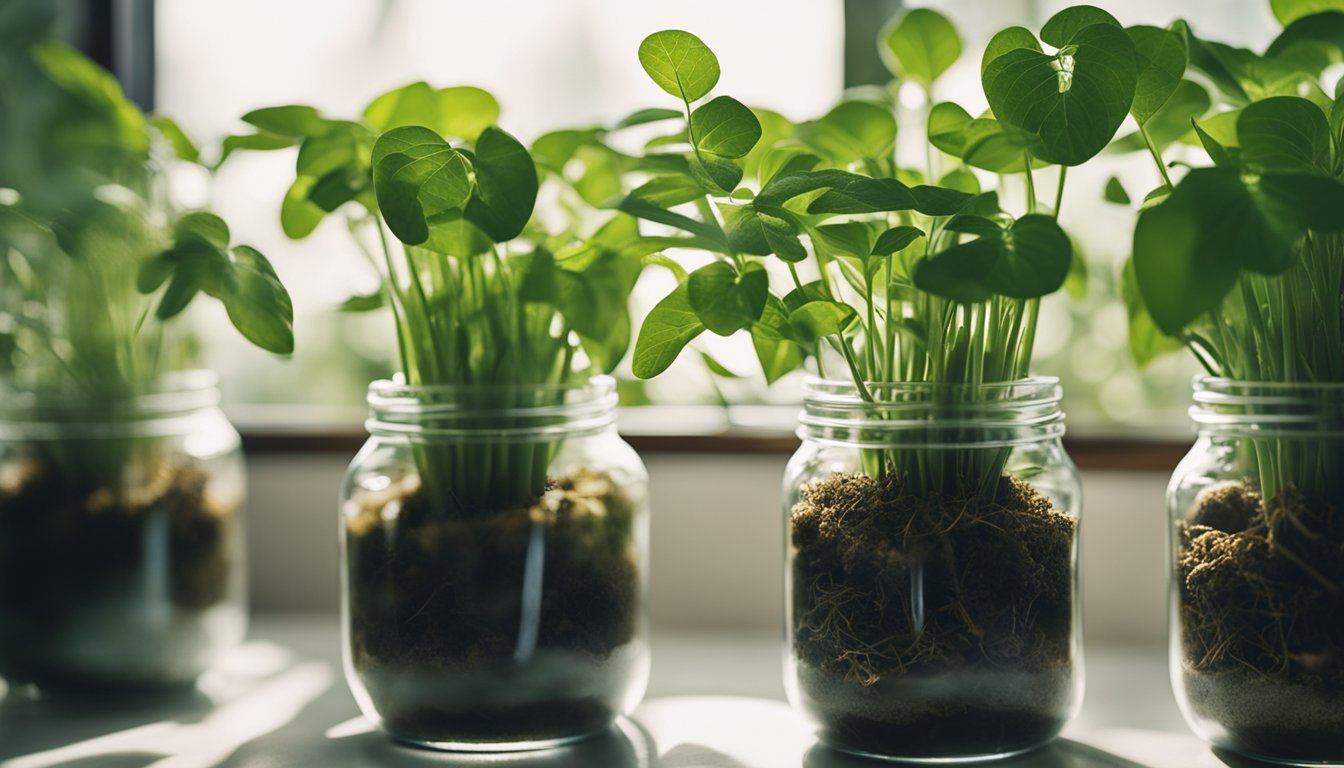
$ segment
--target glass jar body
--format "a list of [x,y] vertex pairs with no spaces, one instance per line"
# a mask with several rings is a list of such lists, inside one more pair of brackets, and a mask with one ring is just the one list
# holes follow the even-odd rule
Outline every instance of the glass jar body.
[[246,624],[246,578],[242,518],[246,481],[238,434],[219,410],[213,374],[193,371],[165,382],[162,391],[113,400],[9,391],[0,416],[0,675],[15,685],[34,685],[45,694],[188,686],[224,652],[242,640]]
[[1216,746],[1267,761],[1303,765],[1344,765],[1344,481],[1344,385],[1265,384],[1198,378],[1192,415],[1200,437],[1175,472],[1168,490],[1172,554],[1170,664],[1173,690],[1191,729]]
[[347,679],[364,714],[394,738],[422,746],[461,751],[508,751],[557,745],[604,730],[641,700],[649,671],[647,615],[648,529],[647,474],[637,455],[613,430],[614,394],[608,378],[561,396],[589,403],[476,411],[470,416],[417,413],[412,401],[405,430],[388,429],[375,404],[370,439],[351,465],[342,497],[343,643]]
[[[933,762],[985,759],[1028,751],[1052,740],[1078,709],[1082,690],[1077,523],[1080,506],[1080,478],[1060,443],[1057,385],[1047,379],[1028,388],[1055,400],[1042,424],[1009,401],[990,405],[991,415],[975,404],[934,404],[941,395],[926,388],[885,393],[902,403],[866,406],[853,399],[837,410],[833,402],[843,388],[809,385],[800,446],[785,476],[787,634],[785,684],[790,701],[816,722],[820,738],[833,748],[877,758]],[[997,389],[990,399],[1019,397]]]

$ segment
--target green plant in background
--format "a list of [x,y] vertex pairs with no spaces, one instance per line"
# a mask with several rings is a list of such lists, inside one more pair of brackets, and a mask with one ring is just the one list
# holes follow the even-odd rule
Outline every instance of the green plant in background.
[[[580,380],[585,372],[608,373],[622,359],[629,342],[628,297],[642,267],[642,253],[631,245],[639,236],[628,216],[597,213],[589,204],[608,190],[618,193],[628,159],[603,144],[607,129],[568,130],[542,136],[533,152],[495,125],[500,109],[491,94],[473,87],[436,88],[415,82],[377,97],[356,121],[327,118],[309,106],[285,106],[256,110],[243,117],[257,132],[225,139],[223,158],[237,150],[297,148],[296,177],[281,206],[281,224],[291,238],[307,237],[328,214],[340,211],[354,239],[383,280],[379,293],[350,299],[344,308],[354,311],[389,307],[394,315],[402,374],[407,384],[434,387],[443,404],[487,414],[564,402],[564,386]],[[535,445],[417,446],[420,475],[439,508],[455,514],[482,514],[537,498],[546,489],[546,469],[559,444],[547,441]],[[559,229],[549,230],[532,215],[542,180],[553,179],[567,190],[568,213]],[[577,155],[584,172],[571,182],[564,170]],[[635,115],[611,130],[637,125],[650,116]]]
[[[1344,143],[1344,84],[1328,95],[1321,74],[1344,55],[1344,6],[1283,1],[1272,4],[1285,28],[1262,54],[1196,38],[1190,26],[1180,21],[1167,30],[1145,31],[1167,53],[1151,65],[1164,86],[1153,90],[1151,117],[1135,112],[1164,182],[1146,197],[1134,233],[1134,255],[1124,274],[1134,355],[1142,363],[1182,345],[1189,349],[1211,375],[1246,381],[1303,383],[1344,382]],[[1339,498],[1338,455],[1326,446],[1265,439],[1253,441],[1261,491],[1268,500],[1289,484],[1312,499]],[[1174,184],[1161,151],[1183,144],[1202,146],[1213,165],[1192,168]],[[1188,67],[1216,87],[1219,107],[1210,112],[1210,96],[1183,77]],[[1155,122],[1171,126],[1148,131]]]
[[[57,447],[69,455],[54,457],[74,482],[116,489],[133,446],[115,440],[93,448],[80,442],[79,423],[111,417],[101,405],[92,412],[69,411],[69,399],[115,404],[150,390],[164,374],[181,368],[189,360],[190,342],[171,322],[200,292],[220,300],[237,330],[257,346],[280,355],[293,350],[292,309],[289,297],[265,258],[251,247],[231,245],[227,225],[213,213],[175,211],[168,194],[165,172],[175,150],[189,159],[195,149],[170,120],[146,117],[125,98],[114,78],[68,46],[50,38],[48,15],[18,13],[3,19],[0,75],[9,86],[0,94],[0,123],[5,137],[0,154],[0,372],[12,397],[28,392],[38,410],[29,418],[69,422],[71,440]],[[42,410],[54,399],[65,404]]]
[[[685,246],[715,252],[717,260],[686,275],[647,317],[635,348],[634,373],[647,378],[663,371],[687,343],[706,330],[722,335],[748,330],[768,381],[813,360],[820,376],[842,368],[866,402],[888,397],[884,383],[924,381],[954,400],[983,396],[982,384],[1022,379],[1029,369],[1040,297],[1058,290],[1076,270],[1070,241],[1055,221],[1067,167],[1085,162],[1106,146],[1125,117],[1140,75],[1132,41],[1117,21],[1097,8],[1081,7],[1063,11],[1045,24],[1040,37],[1057,50],[1046,54],[1034,34],[1016,27],[996,35],[986,50],[981,72],[992,113],[974,118],[952,102],[933,104],[927,117],[931,150],[923,170],[896,164],[893,104],[860,96],[846,100],[819,119],[796,125],[720,95],[697,106],[717,82],[718,64],[702,42],[685,32],[667,31],[650,36],[640,48],[640,60],[655,83],[682,101],[687,111],[681,146],[662,142],[648,154],[652,178],[622,201],[621,210],[687,234]],[[928,454],[873,450],[864,457],[870,474],[897,473],[915,493],[937,491],[958,497],[996,494],[1006,456],[994,450],[944,460]],[[892,69],[931,94],[938,77],[954,62],[962,44],[951,24],[931,10],[918,10],[893,21],[881,36]],[[1039,202],[1033,170],[1048,164],[1059,165],[1053,208]],[[1022,179],[1026,212],[1016,217],[1005,211],[999,197]],[[789,289],[773,293],[761,256],[782,261]],[[997,187],[986,191],[972,168],[997,174]]]

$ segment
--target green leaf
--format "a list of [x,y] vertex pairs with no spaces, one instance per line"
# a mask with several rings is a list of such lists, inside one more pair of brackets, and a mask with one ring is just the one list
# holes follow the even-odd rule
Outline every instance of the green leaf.
[[1110,14],[1104,10],[1094,6],[1079,5],[1063,9],[1050,18],[1042,27],[1040,36],[1042,41],[1057,48],[1062,48],[1073,42],[1077,34],[1087,27],[1099,24],[1114,27],[1121,27],[1120,23]]
[[[745,175],[763,182],[769,179],[762,177],[763,163],[777,145],[793,136],[795,132],[795,126],[789,119],[774,111],[758,108],[751,109],[762,129],[762,134],[755,147],[741,160]],[[801,152],[801,148],[793,147]]]
[[369,103],[363,112],[363,119],[381,133],[403,126],[420,126],[439,131],[439,111],[435,91],[430,85],[422,81],[409,84],[382,94]]
[[1139,64],[1135,95],[1129,111],[1141,125],[1146,124],[1168,100],[1182,82],[1189,56],[1186,38],[1173,30],[1141,25],[1128,28],[1126,31],[1134,44]]
[[843,101],[822,117],[798,126],[798,138],[833,163],[844,165],[866,159],[873,160],[890,156],[893,150],[897,129],[893,111],[881,105],[866,101]]
[[1241,150],[1241,160],[1248,169],[1258,172],[1331,172],[1331,140],[1329,123],[1321,109],[1306,99],[1282,95],[1253,103],[1244,108],[1237,119],[1236,128]]
[[857,318],[857,312],[849,305],[827,300],[814,300],[805,303],[791,311],[788,316],[790,328],[797,338],[811,342],[826,336],[842,334]]
[[642,67],[652,80],[666,92],[688,103],[696,101],[709,93],[718,81],[720,73],[718,60],[707,46],[695,35],[681,30],[664,30],[653,34],[644,39],[638,49],[638,57]]
[[221,165],[236,150],[249,150],[268,151],[289,148],[297,145],[301,139],[266,133],[227,136],[222,142],[221,155],[215,166]]
[[260,348],[279,355],[289,355],[294,351],[293,310],[290,297],[267,260],[259,251],[247,246],[237,246],[232,251],[233,257],[225,287],[220,298],[232,323],[244,337]]
[[297,240],[305,238],[312,233],[325,217],[326,212],[309,200],[309,194],[317,182],[313,177],[299,176],[287,191],[282,201],[280,216],[282,228],[287,237]]
[[737,187],[743,176],[744,172],[741,166],[733,160],[705,152],[691,154],[687,159],[691,175],[711,194],[729,194]]
[[179,242],[190,240],[198,240],[221,250],[227,249],[230,241],[230,233],[226,222],[215,214],[204,211],[186,213],[176,221],[173,228],[175,240]]
[[750,329],[753,346],[761,365],[767,384],[772,384],[784,376],[802,366],[804,359],[803,351],[791,339],[792,332],[784,306],[779,299],[769,296],[759,318],[752,323]]
[[939,181],[939,186],[961,192],[970,195],[976,195],[982,192],[979,179],[973,172],[963,167],[954,169],[943,176]]
[[985,302],[992,296],[992,291],[986,284],[986,279],[1002,252],[1002,240],[986,237],[951,247],[929,257],[923,257],[916,262],[913,273],[914,284],[920,290],[958,302],[967,304]]
[[645,318],[639,332],[632,361],[632,370],[635,376],[641,379],[653,378],[667,369],[688,343],[703,332],[705,328],[690,305],[687,293],[687,286],[683,283],[657,304]]
[[1128,316],[1128,336],[1130,353],[1136,365],[1141,369],[1146,367],[1155,359],[1167,353],[1179,350],[1183,345],[1179,340],[1162,332],[1146,309],[1138,285],[1133,262],[1127,261],[1122,271],[1121,292]]
[[475,188],[464,215],[497,242],[505,242],[518,236],[526,226],[534,209],[539,186],[535,165],[525,147],[511,135],[496,127],[487,127],[480,134],[475,145]]
[[991,37],[982,56],[981,67],[982,78],[989,63],[1012,51],[1019,50],[1027,50],[1041,53],[1042,49],[1039,42],[1032,32],[1021,26],[1013,26],[1001,30]]
[[1006,50],[991,59],[987,50],[982,79],[985,92],[996,119],[1040,139],[1032,154],[1052,163],[1079,165],[1103,150],[1129,112],[1138,77],[1134,45],[1122,28],[1108,23],[1083,23],[1090,15],[1071,8],[1053,18],[1046,26],[1062,49],[1051,56],[1029,48],[1019,47]]
[[245,122],[267,133],[290,138],[304,138],[325,133],[328,127],[328,122],[314,107],[301,105],[289,105],[259,109],[246,113],[241,119]]
[[750,152],[762,135],[761,125],[752,111],[740,102],[728,96],[719,96],[696,108],[690,115],[690,126],[697,149],[723,158],[740,158]]
[[1072,246],[1067,236],[1053,217],[1040,214],[1029,214],[1020,218],[1006,231],[1001,240],[1002,249],[986,282],[994,293],[1014,298],[1025,299],[1041,297],[1053,293],[1061,287],[1068,275],[1072,257]]
[[881,31],[879,49],[888,68],[895,75],[916,81],[927,87],[946,71],[962,54],[962,41],[954,25],[943,15],[931,9],[917,8],[908,11],[891,22]]
[[765,271],[756,264],[740,275],[728,262],[715,261],[692,272],[687,279],[687,298],[690,305],[706,328],[720,336],[727,336],[749,325],[759,317],[765,303],[768,292],[768,280]]
[[795,228],[789,220],[767,213],[758,211],[758,216],[762,229],[762,233],[772,252],[782,260],[789,263],[798,263],[804,261],[807,257],[807,252],[798,239]]
[[1127,206],[1131,204],[1132,200],[1120,181],[1117,177],[1111,176],[1106,184],[1104,192],[1104,199],[1108,202]]
[[[1211,100],[1207,91],[1201,86],[1189,80],[1182,80],[1168,99],[1147,121],[1144,129],[1160,152],[1171,144],[1187,139],[1192,129],[1192,121],[1202,118],[1211,107]],[[1147,151],[1147,145],[1140,133],[1136,131],[1115,140],[1107,149],[1112,152],[1130,152]]]
[[915,200],[914,209],[919,212],[931,216],[946,216],[956,214],[972,198],[971,194],[954,189],[925,185],[918,185],[909,190]]
[[383,134],[373,148],[375,190],[382,215],[391,230],[402,242],[412,245],[424,243],[429,237],[430,219],[462,209],[472,197],[472,167],[465,155],[428,129],[417,127],[401,127]]
[[1270,5],[1276,19],[1285,27],[1303,17],[1329,11],[1339,11],[1344,12],[1344,0],[1270,0]]
[[387,297],[384,290],[380,289],[368,294],[357,295],[349,297],[337,307],[337,311],[344,313],[360,313],[374,311],[387,306]]
[[918,239],[925,236],[924,230],[911,226],[896,226],[881,233],[872,247],[871,254],[877,256],[884,256],[902,251]]
[[619,121],[614,125],[614,129],[619,129],[643,125],[650,123],[683,118],[683,113],[677,109],[659,108],[645,108],[632,113]]
[[934,105],[930,111],[927,123],[928,141],[939,150],[954,157],[962,157],[965,149],[966,139],[965,132],[972,120],[968,112],[958,104],[950,102],[943,102]]
[[155,115],[149,119],[150,124],[162,135],[178,159],[192,163],[200,163],[199,147],[192,141],[175,121],[165,116]]
[[719,252],[726,252],[729,246],[726,235],[717,225],[700,221],[676,212],[668,210],[633,196],[626,196],[617,206],[618,210],[635,217],[683,230],[704,239],[708,243],[713,243]]
[[[971,121],[964,130],[962,159],[967,165],[1000,174],[1023,173],[1026,167],[1026,144],[1031,144],[1035,141],[1024,142],[1021,132],[990,118],[978,118]],[[1035,161],[1031,167],[1040,167],[1042,163]]]
[[434,128],[442,135],[459,137],[468,141],[478,142],[487,128],[498,123],[500,112],[498,101],[488,92],[474,86],[455,86],[441,89],[435,93],[439,116]]
[[631,196],[660,207],[669,208],[704,198],[705,190],[691,178],[679,175],[664,175],[654,177],[632,191]]

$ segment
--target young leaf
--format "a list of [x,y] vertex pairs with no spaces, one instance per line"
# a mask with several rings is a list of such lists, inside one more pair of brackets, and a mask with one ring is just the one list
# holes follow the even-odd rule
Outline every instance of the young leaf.
[[692,272],[687,279],[687,300],[705,327],[718,335],[727,336],[749,325],[759,317],[765,303],[768,292],[768,280],[765,271],[756,265],[739,275],[728,262],[716,261]]
[[1131,198],[1118,178],[1113,176],[1107,181],[1104,192],[1104,199],[1108,202],[1127,206],[1131,204]]
[[632,113],[619,121],[612,128],[621,129],[660,121],[683,118],[683,113],[678,110],[665,108],[645,108]]
[[632,361],[632,370],[635,376],[642,379],[653,378],[667,369],[687,344],[706,329],[690,306],[687,294],[687,286],[683,283],[657,304],[646,317],[640,329]]
[[422,126],[438,131],[439,113],[434,88],[422,81],[412,83],[382,94],[373,100],[364,110],[363,119],[381,133],[402,126]]
[[297,240],[305,238],[312,233],[325,217],[326,211],[309,200],[309,195],[318,180],[307,176],[299,176],[287,191],[282,201],[280,216],[282,228],[287,237]]
[[500,107],[493,95],[482,89],[471,86],[455,86],[441,89],[435,93],[439,117],[434,127],[441,135],[458,137],[477,143],[487,127],[497,124],[500,113]]
[[[1061,49],[1051,56],[1031,47],[1004,48],[1006,43],[992,44],[984,60],[982,79],[986,96],[997,119],[1040,139],[1032,154],[1050,162],[1066,165],[1080,165],[1104,148],[1128,113],[1133,98],[1138,75],[1134,45],[1122,28],[1083,7],[1060,12],[1043,27],[1043,37]],[[1010,43],[1022,44],[1014,32]]]
[[[1192,130],[1191,122],[1201,118],[1208,112],[1212,103],[1208,92],[1201,86],[1189,80],[1182,80],[1163,105],[1149,117],[1143,128],[1159,151],[1178,141],[1185,139]],[[1134,152],[1147,151],[1147,144],[1140,132],[1136,131],[1113,141],[1107,150],[1111,152]]]
[[638,57],[643,69],[656,84],[666,92],[688,103],[696,101],[709,93],[718,81],[720,73],[719,63],[710,49],[695,35],[679,30],[665,30],[649,35],[639,46]]
[[1304,17],[1328,11],[1337,11],[1344,12],[1344,0],[1270,0],[1270,5],[1276,19],[1285,27]]
[[931,9],[917,8],[908,11],[893,21],[881,32],[879,49],[888,68],[895,75],[916,81],[927,88],[961,56],[962,41],[954,25],[943,15]]
[[719,96],[696,108],[690,115],[690,128],[697,149],[723,158],[740,158],[750,152],[762,135],[761,125],[752,111],[738,101],[728,96]]
[[244,115],[241,120],[267,133],[290,138],[303,138],[322,134],[327,130],[328,122],[314,107],[300,105],[289,105],[254,110]]
[[1242,109],[1235,125],[1243,164],[1253,172],[1330,172],[1331,146],[1330,126],[1324,113],[1312,102],[1299,97],[1279,96],[1255,102]]
[[526,149],[511,135],[496,127],[484,128],[475,144],[474,168],[475,174],[475,190],[465,210],[465,217],[497,242],[504,242],[518,236],[531,218],[539,187],[535,166]]
[[149,119],[150,124],[162,135],[178,159],[192,163],[200,163],[199,147],[192,141],[175,121],[165,116],[155,115]]
[[1028,214],[1018,219],[1005,233],[1000,241],[1002,248],[985,283],[997,294],[1022,299],[1042,297],[1060,289],[1068,275],[1072,258],[1072,246],[1067,236],[1053,217],[1040,214]]
[[1162,332],[1146,309],[1139,288],[1132,259],[1126,262],[1122,272],[1121,292],[1128,316],[1128,335],[1131,357],[1140,369],[1144,368],[1160,355],[1178,350],[1183,346],[1179,340]]
[[927,133],[929,142],[938,149],[954,157],[962,157],[965,150],[966,140],[965,132],[972,120],[968,112],[959,105],[951,102],[943,102],[935,105],[930,110],[927,125]]
[[387,306],[387,297],[385,291],[380,288],[368,294],[351,296],[337,306],[337,311],[344,313],[358,313],[374,311]]
[[712,194],[729,194],[737,187],[743,176],[744,172],[741,166],[733,160],[707,152],[692,153],[687,158],[690,172],[693,178]]
[[1186,39],[1175,30],[1139,25],[1125,30],[1134,44],[1139,64],[1134,100],[1129,110],[1140,125],[1145,124],[1169,99],[1182,81],[1189,57]]
[[[1037,142],[1036,138],[991,118],[976,118],[966,125],[964,130],[962,159],[967,165],[1000,174],[1023,173],[1027,167],[1023,152],[1029,152]],[[1031,167],[1038,167],[1042,164],[1035,160]]]
[[986,284],[986,279],[1002,251],[1002,245],[998,238],[982,238],[948,248],[930,257],[921,258],[916,262],[913,273],[914,284],[918,289],[962,303],[978,303],[988,300],[993,294]]
[[259,251],[247,246],[236,246],[232,252],[233,257],[223,292],[220,298],[232,323],[243,336],[259,347],[275,354],[288,355],[294,351],[293,312],[290,297],[267,260]]
[[982,190],[979,178],[971,171],[964,167],[958,167],[947,173],[939,180],[938,185],[944,188],[958,191],[968,195],[978,195]]
[[846,304],[828,300],[813,300],[805,303],[792,310],[788,316],[790,328],[795,336],[801,340],[814,341],[826,336],[842,334],[856,319],[858,315],[853,308]]
[[883,256],[899,252],[910,246],[916,240],[925,236],[924,230],[910,226],[897,226],[881,233],[872,247],[871,254],[877,256]]
[[792,332],[784,306],[780,300],[772,296],[767,301],[759,318],[752,323],[750,330],[753,346],[761,365],[767,384],[772,384],[803,364],[804,356],[801,350],[791,337]]
[[895,119],[890,109],[868,101],[843,101],[820,119],[798,125],[798,138],[834,164],[843,165],[866,159],[873,160],[890,156],[893,149],[897,131]]
[[453,148],[430,130],[417,127],[401,127],[388,132],[379,138],[373,149],[374,182],[379,208],[390,229],[402,242],[413,245],[424,243],[429,237],[430,219],[462,209],[472,197],[473,182],[471,165],[462,152]]

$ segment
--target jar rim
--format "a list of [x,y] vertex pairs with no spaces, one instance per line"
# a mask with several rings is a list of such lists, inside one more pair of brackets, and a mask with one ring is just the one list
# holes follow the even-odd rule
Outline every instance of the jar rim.
[[1199,434],[1215,434],[1236,437],[1271,438],[1344,437],[1344,382],[1306,382],[1256,381],[1201,375],[1192,380],[1192,404],[1187,411]]
[[484,386],[478,385],[412,385],[390,380],[378,380],[370,384],[367,398],[370,414],[364,425],[371,435],[424,441],[508,443],[515,442],[543,442],[603,432],[614,426],[618,399],[615,379],[607,375],[596,375],[580,381],[531,385]]

